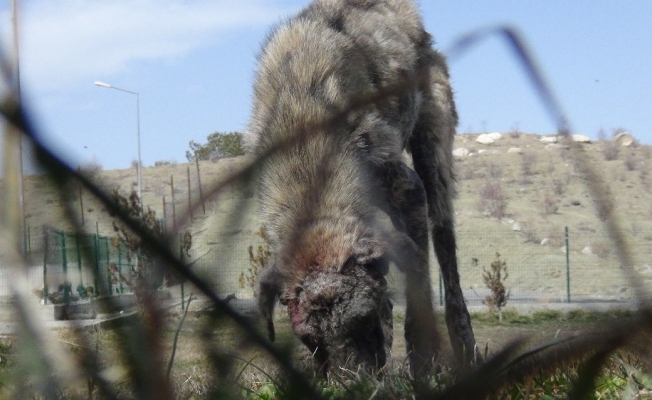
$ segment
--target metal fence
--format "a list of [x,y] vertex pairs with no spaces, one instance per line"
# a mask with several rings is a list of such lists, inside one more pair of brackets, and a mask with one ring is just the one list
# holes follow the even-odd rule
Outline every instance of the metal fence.
[[[131,292],[132,267],[136,261],[136,257],[124,245],[114,238],[93,234],[78,234],[47,229],[39,233],[28,230],[26,244],[26,258],[29,264],[28,271],[29,281],[35,294],[43,299],[46,304],[51,301],[68,302],[96,295],[118,294]],[[0,295],[10,295],[8,288],[3,284]]]
[[[458,255],[462,287],[465,291],[466,299],[471,303],[480,303],[489,293],[482,277],[483,268],[488,268],[498,253],[507,266],[509,274],[503,285],[511,291],[511,303],[524,302],[548,302],[627,301],[634,300],[635,293],[619,260],[619,255],[605,232],[595,231],[575,231],[562,228],[557,232],[549,232],[549,236],[533,240],[521,232],[515,232],[508,228],[495,232],[458,231]],[[638,232],[630,236],[628,241],[638,281],[648,290],[652,288],[652,232]]]
[[[471,304],[480,304],[489,293],[482,276],[483,268],[489,268],[498,253],[507,266],[509,274],[503,284],[511,291],[510,303],[531,302],[628,301],[633,299],[634,293],[618,260],[618,254],[605,233],[592,231],[567,231],[563,227],[557,232],[552,232],[546,237],[534,240],[509,227],[483,232],[458,229],[458,258],[461,282],[467,301]],[[203,237],[194,241],[191,256],[194,268],[213,283],[219,294],[234,293],[239,298],[253,297],[252,279],[255,274],[248,250],[250,245],[255,254],[264,241],[257,235]],[[638,232],[629,242],[639,280],[649,289],[652,285],[652,232]],[[441,278],[432,250],[430,260],[433,285],[437,298],[442,299]],[[391,287],[399,294],[402,290],[402,275],[393,268],[388,277]]]
[[[536,240],[502,225],[499,229],[481,232],[458,229],[458,259],[462,287],[469,304],[480,304],[489,293],[481,273],[498,257],[507,264],[508,275],[503,284],[511,292],[510,303],[534,302],[628,301],[633,299],[634,293],[618,260],[618,255],[605,233],[590,231],[567,231],[553,232],[546,237]],[[115,239],[98,235],[78,235],[50,230],[37,235],[30,233],[28,244],[29,276],[33,289],[41,294],[46,301],[52,295],[65,296],[65,299],[82,297],[92,292],[100,294],[131,293],[131,272],[137,258]],[[267,248],[264,239],[249,230],[228,234],[208,236],[199,234],[194,235],[189,262],[194,270],[210,282],[219,294],[233,293],[239,298],[252,298],[257,267],[251,258]],[[638,280],[648,289],[652,285],[652,233],[643,231],[629,237],[634,263],[633,268],[638,274]],[[442,300],[441,280],[435,259],[431,254],[431,273],[436,297]],[[393,269],[388,278],[391,286],[397,293],[401,293],[402,275]],[[9,295],[9,288],[0,284],[0,295]]]

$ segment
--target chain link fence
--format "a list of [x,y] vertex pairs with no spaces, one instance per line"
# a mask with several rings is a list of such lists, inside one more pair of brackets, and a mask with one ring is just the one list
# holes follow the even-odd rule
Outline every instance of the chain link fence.
[[[529,302],[546,302],[627,301],[634,300],[635,294],[619,261],[619,255],[605,232],[561,230],[537,241],[528,240],[525,234],[509,230],[496,232],[459,231],[458,259],[460,266],[461,284],[469,304],[481,304],[489,292],[482,278],[483,267],[488,269],[498,253],[501,260],[506,262],[508,275],[504,282],[505,287],[511,291],[510,303]],[[640,232],[629,238],[628,242],[638,281],[648,290],[652,288],[652,232]]]
[[[26,235],[26,259],[28,263],[28,278],[33,291],[46,304],[50,302],[69,302],[97,295],[131,293],[132,266],[136,263],[136,256],[115,238],[93,234],[79,234],[48,229],[37,232],[28,229]],[[7,280],[3,280],[0,290],[0,296],[11,296],[10,288],[6,284]]]
[[[461,282],[467,301],[471,304],[481,304],[489,292],[483,279],[483,268],[487,269],[497,256],[507,264],[508,275],[504,282],[511,295],[510,303],[531,303],[603,301],[632,301],[635,294],[618,259],[618,255],[606,233],[590,231],[568,231],[568,237],[563,229],[537,241],[530,240],[524,233],[504,228],[500,230],[486,232],[458,230],[458,258]],[[265,249],[265,241],[258,235],[234,235],[194,239],[191,257],[195,270],[209,279],[220,294],[234,293],[239,299],[253,297],[253,283],[256,273],[256,266],[250,258],[256,258],[260,248]],[[652,232],[637,232],[629,241],[639,281],[648,289],[652,288]],[[437,299],[443,300],[440,272],[434,256],[431,251],[430,261],[433,285]],[[402,275],[393,268],[388,277],[391,287],[399,294],[402,290]]]
[[[510,293],[510,303],[532,303],[602,301],[629,301],[634,299],[635,294],[618,260],[618,254],[605,233],[590,231],[560,231],[535,242],[522,233],[501,226],[500,230],[481,232],[458,229],[458,258],[461,284],[470,305],[480,304],[489,293],[482,274],[497,257],[506,262],[509,276],[502,281]],[[63,297],[63,301],[80,298],[93,294],[114,294],[131,292],[130,280],[136,257],[114,238],[97,235],[78,235],[52,230],[37,233],[28,232],[27,253],[30,281],[34,291],[46,301],[54,296]],[[266,242],[259,234],[246,230],[230,234],[208,236],[194,234],[188,262],[199,275],[211,282],[216,292],[222,295],[234,293],[238,299],[254,297],[254,284],[258,269],[265,258]],[[652,232],[641,231],[629,238],[637,278],[648,290],[652,284]],[[436,298],[442,301],[441,278],[435,258],[431,253],[431,274]],[[390,285],[398,295],[402,292],[402,275],[393,268],[388,277]],[[10,291],[4,278],[0,284],[0,296],[10,296]]]

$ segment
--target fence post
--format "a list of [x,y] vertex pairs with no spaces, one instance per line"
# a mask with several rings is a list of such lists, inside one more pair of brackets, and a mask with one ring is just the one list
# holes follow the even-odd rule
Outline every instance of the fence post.
[[567,289],[567,302],[569,303],[571,302],[570,283],[570,259],[569,236],[569,231],[568,226],[565,226],[565,235],[566,257],[566,267]]
[[[180,286],[181,292],[181,310],[183,311],[185,308],[184,304],[185,300],[184,291],[184,282],[182,277]],[[182,262],[185,262],[184,258],[184,254],[182,245],[182,241],[180,240],[180,236],[178,233],[177,238],[178,236],[179,250],[179,257]]]
[[121,245],[122,244],[118,243],[118,254],[117,271],[119,286],[120,294],[124,294],[124,291],[122,279],[122,256]]
[[107,285],[109,292],[108,294],[111,296],[115,293],[113,293],[113,288],[112,284],[111,275],[109,272],[110,258],[110,249],[109,242],[108,238],[104,237],[105,248],[106,252],[106,265],[104,269],[106,271],[107,281]]
[[200,174],[199,161],[198,157],[195,157],[198,181],[198,185],[200,197],[202,203],[203,215],[206,215],[205,204],[202,188]]
[[94,254],[95,258],[94,273],[93,272],[94,279],[93,284],[94,282],[94,292],[97,298],[101,295],[98,290],[99,262],[100,260],[99,245],[98,222],[96,222],[96,232],[94,238]]
[[26,243],[26,252],[25,256],[31,255],[31,229],[29,225],[28,224],[26,231],[26,238],[24,243]]
[[172,229],[176,231],[176,218],[175,201],[174,184],[173,173],[170,177],[171,192],[172,206]]
[[48,294],[47,273],[47,258],[49,250],[49,246],[48,244],[49,240],[48,235],[48,231],[45,229],[43,229],[43,246],[44,250],[43,267],[43,296],[44,304],[48,304],[48,298],[49,292]]
[[65,232],[59,232],[61,239],[62,262],[62,266],[64,278],[64,304],[69,304],[70,288],[70,284],[68,278],[67,264],[66,243]]
[[[79,284],[80,284],[83,289],[84,287],[83,271],[82,264],[81,250],[80,245],[81,235],[77,234],[75,237],[76,246],[77,258],[79,274]],[[79,294],[83,293],[83,291]]]
[[188,165],[187,168],[187,176],[188,196],[188,209],[190,216],[190,220],[192,223],[193,217],[194,219],[193,212],[192,195],[191,190],[190,169],[190,165]]

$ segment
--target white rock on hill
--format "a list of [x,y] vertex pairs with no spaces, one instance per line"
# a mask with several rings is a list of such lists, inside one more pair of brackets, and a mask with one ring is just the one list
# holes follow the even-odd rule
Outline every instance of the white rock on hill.
[[458,148],[453,151],[453,155],[459,157],[463,157],[468,156],[470,152],[468,149],[464,148]]
[[519,154],[523,153],[523,150],[520,148],[514,147],[512,147],[507,150],[507,153],[514,153]]
[[475,141],[481,144],[485,144],[486,145],[494,143],[495,140],[490,137],[489,134],[480,134]]
[[557,136],[545,136],[540,139],[540,141],[543,143],[557,143],[558,141],[558,140]]
[[616,135],[613,139],[614,142],[622,146],[626,147],[630,147],[634,145],[635,144],[635,140],[633,136],[628,132],[621,132]]
[[585,143],[591,143],[591,141],[589,137],[584,135],[577,134],[573,134],[575,135],[572,135],[572,139],[574,142]]
[[502,138],[502,134],[498,132],[492,132],[487,134],[488,137],[495,141],[500,139]]

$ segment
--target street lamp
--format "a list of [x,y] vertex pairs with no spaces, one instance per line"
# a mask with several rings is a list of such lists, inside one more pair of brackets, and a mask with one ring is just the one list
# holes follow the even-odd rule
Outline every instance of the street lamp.
[[105,88],[113,89],[132,94],[136,95],[137,115],[137,135],[138,157],[137,174],[138,196],[141,203],[142,204],[141,176],[141,166],[142,168],[141,156],[140,128],[139,103],[139,93],[117,87],[111,85],[100,81],[96,81],[93,83],[97,86]]

